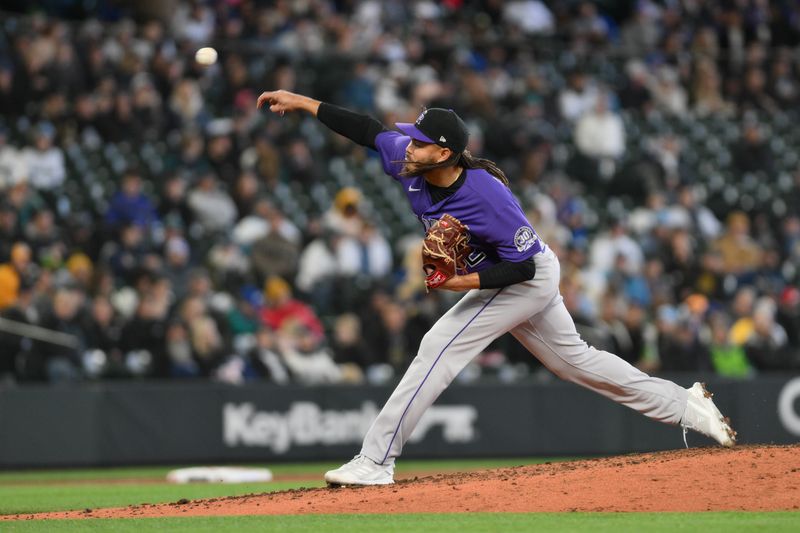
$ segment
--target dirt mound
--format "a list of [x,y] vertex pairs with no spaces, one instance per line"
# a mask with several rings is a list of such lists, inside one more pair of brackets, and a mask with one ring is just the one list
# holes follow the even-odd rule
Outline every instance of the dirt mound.
[[628,512],[635,511],[709,511],[732,510],[760,511],[797,509],[800,502],[800,445],[787,446],[744,446],[733,449],[707,448],[620,456],[571,462],[524,466],[456,474],[442,474],[399,481],[395,485],[380,487],[293,490],[275,493],[165,504],[6,517],[0,519],[122,517],[338,513],[476,512],[546,512],[582,511]]

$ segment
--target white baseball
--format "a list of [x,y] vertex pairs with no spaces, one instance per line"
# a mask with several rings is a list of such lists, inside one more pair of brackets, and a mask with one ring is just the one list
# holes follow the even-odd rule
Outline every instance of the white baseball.
[[195,55],[195,59],[199,64],[204,65],[211,65],[215,63],[218,57],[218,53],[214,48],[210,47],[205,47],[198,49]]

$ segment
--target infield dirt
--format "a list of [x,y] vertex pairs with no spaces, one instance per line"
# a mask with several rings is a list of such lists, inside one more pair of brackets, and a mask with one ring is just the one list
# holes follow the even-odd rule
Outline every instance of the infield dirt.
[[786,446],[741,446],[733,449],[705,448],[619,456],[562,463],[532,465],[463,473],[452,473],[402,480],[393,485],[380,487],[304,489],[247,496],[135,506],[120,508],[5,516],[0,519],[53,519],[227,515],[370,513],[445,512],[546,512],[589,511],[598,512],[717,511],[732,510],[755,511],[797,510],[800,506],[800,445]]

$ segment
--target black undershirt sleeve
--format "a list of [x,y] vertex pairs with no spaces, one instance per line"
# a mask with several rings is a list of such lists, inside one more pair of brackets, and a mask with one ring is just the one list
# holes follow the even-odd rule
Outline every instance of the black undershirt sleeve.
[[323,102],[319,107],[317,113],[318,120],[333,131],[346,137],[360,145],[376,150],[375,139],[378,134],[384,131],[389,131],[379,121],[367,115],[357,113],[335,105]]
[[528,280],[533,279],[535,272],[535,263],[533,257],[520,262],[516,262],[504,261],[496,264],[478,273],[479,277],[480,287],[482,289],[501,288]]

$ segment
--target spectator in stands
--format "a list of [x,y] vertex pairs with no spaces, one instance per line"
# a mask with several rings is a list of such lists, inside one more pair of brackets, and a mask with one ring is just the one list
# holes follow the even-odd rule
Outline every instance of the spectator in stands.
[[54,194],[56,189],[62,185],[66,176],[65,162],[63,152],[58,146],[54,145],[56,132],[52,124],[44,122],[38,125],[35,130],[33,147],[25,148],[23,152],[28,175],[31,185],[39,191]]
[[800,87],[797,80],[792,71],[792,64],[791,59],[782,53],[779,57],[774,60],[771,67],[771,74],[769,84],[769,94],[773,98],[780,109],[788,109],[795,105],[800,97]]
[[31,247],[35,261],[42,266],[59,267],[66,258],[66,244],[60,228],[56,226],[54,213],[48,209],[40,209],[33,217],[23,230],[25,240]]
[[729,116],[733,113],[734,109],[730,102],[726,101],[723,96],[721,90],[721,82],[719,73],[715,63],[710,58],[702,58],[697,62],[692,95],[693,109],[698,116],[719,115]]
[[65,262],[63,272],[67,281],[64,283],[69,283],[73,284],[80,290],[86,293],[90,291],[94,273],[94,266],[90,258],[85,254],[81,252],[75,252],[68,257]]
[[199,45],[209,43],[215,28],[216,19],[213,9],[197,0],[189,2],[180,3],[176,11],[172,20],[173,30],[177,37],[187,40],[194,44]]
[[31,257],[32,253],[30,247],[22,241],[14,244],[11,250],[10,262],[0,265],[0,310],[7,308],[15,304],[18,298],[21,285],[26,281],[25,278],[31,274]]
[[176,175],[169,177],[164,185],[163,193],[159,197],[159,204],[157,210],[157,215],[159,219],[169,226],[178,227],[188,230],[191,226],[194,219],[194,214],[188,203],[186,190],[187,186],[186,180],[180,176]]
[[622,108],[645,112],[650,109],[653,99],[650,89],[649,73],[644,63],[637,60],[632,60],[626,66],[627,81],[619,93],[620,103]]
[[679,83],[678,72],[672,68],[667,66],[662,66],[658,71],[653,82],[652,91],[656,108],[668,114],[682,116],[686,114],[688,107],[688,98],[686,92]]
[[333,309],[335,292],[339,280],[343,277],[349,277],[354,274],[357,263],[351,260],[349,265],[341,259],[342,242],[351,239],[329,228],[324,228],[321,236],[310,242],[301,252],[295,284],[298,290],[305,294],[323,312],[329,312]]
[[734,165],[740,176],[746,173],[761,172],[768,176],[773,172],[773,157],[764,138],[762,129],[759,124],[752,121],[746,121],[742,128],[741,140],[736,143],[732,148]]
[[594,106],[579,118],[575,127],[574,138],[579,154],[572,171],[576,177],[592,188],[597,188],[611,179],[616,170],[616,162],[625,152],[625,130],[621,117],[610,109],[609,97],[607,93],[601,93],[597,95]]
[[202,227],[206,234],[212,235],[226,230],[231,227],[237,216],[236,206],[228,193],[221,187],[217,178],[212,172],[206,172],[201,176],[197,185],[188,193],[187,204],[191,210],[194,218]]
[[52,383],[81,381],[84,375],[81,348],[85,346],[85,336],[80,324],[79,311],[83,303],[83,295],[78,291],[66,288],[57,290],[53,298],[53,308],[43,315],[39,325],[44,328],[65,335],[57,339],[37,341],[29,357],[41,362],[32,364],[33,368],[40,367],[43,378]]
[[337,192],[332,205],[326,212],[323,217],[323,224],[341,234],[351,237],[358,237],[362,232],[363,220],[359,208],[362,198],[362,194],[358,189],[351,187],[346,187]]
[[238,158],[231,135],[233,124],[230,119],[217,119],[209,123],[207,128],[208,139],[206,146],[207,158],[212,169],[221,182],[230,193],[234,191],[234,186],[240,173]]
[[146,229],[159,220],[154,203],[142,189],[143,184],[142,179],[138,171],[131,168],[124,173],[120,189],[112,196],[111,201],[105,215],[105,220],[111,230],[115,230],[126,224],[134,224]]
[[[32,344],[29,338],[7,331],[0,331],[0,386],[7,382],[13,382],[28,377],[24,364]],[[36,324],[39,319],[39,314],[33,303],[34,290],[32,286],[23,280],[18,290],[16,301],[11,305],[0,309],[0,317],[22,324]]]
[[355,239],[347,239],[342,242],[341,256],[348,265],[352,264],[353,268],[346,269],[353,272],[367,280],[376,281],[383,279],[388,275],[392,267],[393,260],[391,248],[388,242],[375,225],[368,221],[364,221],[361,226],[360,232]]
[[750,222],[748,216],[739,210],[728,215],[726,231],[722,236],[713,242],[714,249],[721,255],[723,272],[739,276],[753,273],[761,265],[763,251],[750,235]]
[[131,111],[137,117],[140,130],[140,138],[149,141],[157,141],[164,128],[166,120],[161,97],[155,89],[151,80],[147,74],[138,74],[132,80]]
[[196,129],[192,128],[184,132],[182,138],[180,154],[174,169],[172,170],[183,172],[187,176],[196,176],[196,174],[208,172],[210,165],[205,153],[205,142],[204,138]]
[[18,224],[18,215],[16,210],[11,206],[0,200],[0,261],[6,262],[10,257],[13,244],[19,240],[21,236]]
[[205,126],[209,119],[204,103],[203,96],[196,81],[186,78],[184,78],[176,84],[171,94],[169,106],[177,121],[182,127],[190,127],[201,128]]
[[0,192],[28,178],[27,162],[23,153],[14,146],[8,143],[8,132],[5,126],[0,125]]
[[100,377],[118,378],[127,376],[123,354],[120,348],[120,343],[124,323],[122,319],[116,312],[109,299],[104,296],[98,296],[92,299],[88,313],[83,319],[82,327],[85,337],[85,350],[90,353],[95,350],[99,350],[102,355],[100,359],[101,363]]
[[621,218],[612,219],[610,230],[598,236],[592,243],[589,256],[590,260],[590,266],[604,276],[608,276],[612,272],[618,256],[622,255],[625,259],[625,263],[628,273],[640,273],[644,263],[644,257],[640,246],[628,233],[625,220]]
[[593,80],[582,70],[576,70],[569,74],[567,87],[561,91],[558,98],[560,114],[562,118],[570,122],[575,122],[593,109],[596,109],[597,102],[600,92],[597,88]]
[[338,316],[334,324],[331,344],[334,360],[339,364],[351,364],[360,369],[367,369],[374,361],[374,357],[370,352],[365,342],[360,320],[355,313],[347,313]]
[[166,328],[165,337],[165,350],[166,364],[168,368],[168,375],[175,378],[196,377],[200,372],[198,366],[193,358],[192,348],[187,329],[185,325],[182,321],[176,320],[169,323]]
[[285,157],[281,159],[284,164],[284,168],[290,180],[304,185],[309,186],[318,181],[322,173],[320,162],[314,158],[306,141],[302,139],[298,138],[290,141],[285,148]]
[[200,370],[200,375],[208,376],[224,363],[225,358],[230,355],[230,351],[216,321],[209,315],[203,315],[194,318],[187,324],[190,343],[195,360]]
[[166,323],[168,307],[164,301],[145,294],[137,302],[135,312],[132,318],[126,322],[122,329],[119,345],[125,359],[125,367],[129,375],[136,377],[162,377],[167,376],[167,356],[165,350]]
[[234,291],[245,283],[251,281],[251,262],[241,247],[227,240],[220,240],[207,253],[207,261],[214,286],[220,289],[224,293]]
[[251,171],[244,171],[239,174],[231,188],[231,195],[236,206],[239,217],[244,220],[250,217],[254,214],[255,207],[263,193],[260,186],[257,176]]
[[298,270],[300,255],[299,242],[288,239],[278,228],[274,230],[270,229],[267,234],[255,241],[251,247],[250,258],[254,272],[261,283],[272,276],[278,276],[285,279],[290,279]]
[[648,326],[645,308],[642,303],[633,301],[627,308],[622,320],[627,332],[630,341],[626,351],[626,358],[634,365],[639,365],[646,355],[646,347]]
[[266,327],[261,327],[256,334],[256,341],[255,345],[248,354],[250,367],[252,372],[261,379],[280,385],[284,385],[290,382],[291,377],[284,358],[281,354],[278,346],[277,335],[270,329]]
[[285,326],[296,324],[303,327],[306,333],[318,341],[322,341],[324,334],[323,326],[312,308],[293,297],[289,284],[281,278],[274,276],[267,279],[264,286],[264,295],[265,305],[261,313],[261,318],[264,325],[276,331],[280,331]]
[[659,340],[660,368],[661,372],[674,372],[678,371],[691,372],[709,371],[711,369],[710,354],[709,350],[702,342],[697,331],[688,319],[684,310],[675,311],[674,322]]
[[302,323],[286,323],[279,331],[278,346],[284,361],[294,379],[302,384],[311,385],[342,382],[343,377],[343,371],[334,361],[331,353],[323,345],[319,336]]
[[711,361],[715,372],[720,376],[736,378],[746,378],[752,376],[754,371],[742,346],[732,343],[728,335],[730,324],[727,316],[721,312],[715,312],[710,318],[710,351]]
[[220,293],[216,291],[209,272],[205,267],[196,267],[191,270],[185,296],[189,298],[200,298],[211,314],[214,314],[218,312],[217,304],[221,301],[218,297]]
[[289,242],[300,245],[302,240],[302,231],[286,217],[282,210],[266,199],[260,197],[255,204],[251,215],[243,217],[233,230],[233,238],[236,243],[247,248],[260,239],[274,233]]
[[132,105],[131,98],[128,92],[121,91],[116,93],[113,99],[113,120],[115,127],[106,133],[106,138],[112,142],[119,143],[131,140],[135,142],[141,142],[144,136],[144,126],[141,121],[139,116],[135,115]]
[[75,106],[72,126],[76,136],[80,141],[88,145],[95,144],[100,144],[100,140],[96,122],[97,112],[97,106],[94,96],[88,93],[80,93],[75,100]]
[[620,37],[620,46],[629,57],[643,57],[655,50],[662,33],[662,29],[659,23],[661,16],[661,8],[654,2],[641,2],[636,4],[633,16],[624,22]]
[[800,214],[793,214],[785,218],[782,225],[782,233],[781,237],[782,246],[780,250],[782,256],[786,258],[787,260],[796,264],[800,263]]
[[513,0],[515,1],[505,2],[503,6],[502,13],[503,18],[509,25],[519,26],[526,34],[547,34],[553,31],[555,27],[555,23],[553,15],[545,3],[538,0]]
[[793,361],[788,349],[788,337],[786,332],[780,324],[775,321],[776,304],[771,298],[762,298],[756,304],[753,314],[753,331],[746,341],[744,346],[748,359],[752,361],[757,369],[764,371],[791,368]]
[[[795,286],[787,286],[781,292],[778,303],[778,308],[776,314],[776,321],[784,330],[787,334],[789,347],[800,347],[800,289]],[[800,358],[795,354],[795,362],[800,362]]]
[[134,276],[143,265],[146,257],[150,250],[141,227],[135,224],[129,224],[122,227],[119,233],[120,237],[119,244],[108,242],[102,253],[104,260],[109,266],[116,277],[130,283]]
[[648,150],[651,155],[653,160],[657,163],[661,171],[661,175],[659,180],[663,185],[657,184],[653,188],[657,190],[664,187],[669,191],[673,191],[678,187],[680,182],[686,179],[686,168],[682,156],[684,149],[681,139],[674,135],[667,134],[650,140]]
[[729,338],[732,343],[739,346],[743,345],[752,334],[754,330],[753,313],[757,294],[754,288],[750,286],[744,286],[737,291],[730,307],[734,320],[730,327]]
[[598,13],[596,4],[587,1],[579,3],[576,15],[571,23],[570,32],[574,41],[578,43],[585,43],[589,46],[595,46],[602,45],[608,38],[610,31],[609,22]]
[[616,159],[623,155],[625,150],[625,135],[624,126],[619,116],[610,109],[608,95],[600,93],[597,97],[592,109],[581,115],[576,126],[575,135],[575,141],[579,150],[588,157],[601,159],[605,158]]
[[416,352],[417,345],[412,343],[416,340],[407,330],[408,315],[404,307],[393,301],[387,301],[379,307],[378,321],[370,326],[369,343],[368,347],[369,351],[377,356],[376,363],[388,364],[393,370],[395,375],[401,375],[405,370]]
[[259,135],[255,138],[253,146],[245,150],[242,156],[242,160],[244,168],[250,168],[262,179],[269,190],[274,190],[282,169],[282,160],[281,155],[270,139],[263,135]]
[[172,236],[166,240],[164,245],[165,265],[166,269],[165,274],[169,279],[173,288],[177,294],[185,294],[188,289],[192,265],[191,264],[191,250],[190,245],[183,237],[177,236]]
[[603,296],[599,305],[597,320],[593,322],[593,326],[597,329],[599,334],[597,339],[604,350],[613,350],[627,361],[633,364],[638,360],[638,355],[634,355],[634,348],[632,340],[624,323],[621,319],[627,312],[627,304],[625,300],[613,292],[607,291]]
[[692,185],[683,185],[678,191],[677,204],[674,209],[687,218],[688,225],[688,229],[692,234],[702,236],[703,239],[712,240],[718,237],[722,229],[722,225],[710,209],[698,201],[698,195],[697,188]]
[[241,288],[238,296],[225,314],[228,328],[233,338],[233,347],[237,353],[244,354],[255,345],[255,335],[262,327],[260,315],[264,300],[262,292],[256,287],[252,285],[246,285]]
[[665,270],[669,272],[676,302],[681,301],[694,292],[698,284],[697,276],[701,272],[696,248],[697,244],[688,231],[678,230],[672,233],[663,258]]
[[11,118],[23,113],[27,96],[22,88],[19,77],[15,75],[14,69],[11,63],[7,61],[3,61],[0,65],[0,115]]
[[766,87],[766,75],[760,67],[754,66],[747,70],[744,77],[744,87],[738,103],[741,112],[751,110],[772,113],[777,113],[780,109],[776,101],[768,93]]

